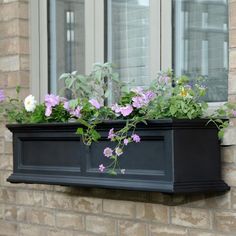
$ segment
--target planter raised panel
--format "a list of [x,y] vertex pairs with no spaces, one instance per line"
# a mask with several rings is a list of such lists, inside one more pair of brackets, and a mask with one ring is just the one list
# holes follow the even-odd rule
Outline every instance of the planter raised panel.
[[107,138],[108,133],[111,128],[119,129],[126,124],[122,121],[108,121],[98,125],[97,130],[101,135],[101,140],[89,146],[84,145],[75,131],[81,125],[76,123],[60,124],[28,124],[7,125],[8,129],[13,132],[13,148],[14,168],[13,173],[8,179],[9,182],[16,183],[33,183],[78,186],[151,191],[171,193],[199,192],[214,191],[225,191],[230,189],[221,179],[220,143],[217,136],[217,129],[212,123],[206,126],[207,120],[202,119],[196,120],[178,120],[167,119],[161,120],[148,121],[148,125],[143,124],[139,124],[135,132],[141,136],[141,142],[129,144],[120,158],[120,167],[126,170],[124,175],[117,169],[117,175],[115,176],[99,172],[98,167],[101,163],[108,164],[110,160],[103,155],[103,151],[105,147],[114,145]]

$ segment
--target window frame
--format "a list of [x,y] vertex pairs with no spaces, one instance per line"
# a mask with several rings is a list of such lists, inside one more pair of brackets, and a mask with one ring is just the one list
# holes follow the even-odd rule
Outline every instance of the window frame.
[[[30,4],[29,10],[30,22],[30,48],[31,52],[30,67],[31,79],[30,88],[31,92],[39,101],[43,101],[44,97],[49,91],[49,77],[48,54],[49,50],[48,39],[48,0],[35,0],[29,2]],[[150,25],[151,29],[150,42],[151,46],[155,45],[150,52],[150,80],[156,77],[158,71],[167,69],[173,67],[172,58],[173,54],[172,49],[172,44],[173,40],[172,33],[172,9],[174,5],[172,0],[150,0],[150,18],[160,22],[159,28],[155,23]],[[85,53],[85,73],[87,74],[91,71],[93,63],[98,62],[105,62],[106,56],[106,32],[105,11],[107,7],[105,3],[106,0],[86,0],[85,3]],[[220,105],[227,101],[222,102],[210,102],[209,104],[210,110],[215,109]],[[98,11],[95,9],[101,9]],[[157,43],[156,40],[160,40]]]
[[[48,93],[50,88],[49,81],[49,69],[48,62],[49,64],[48,55],[49,51],[48,38],[48,0],[35,0],[30,2],[30,14],[31,62],[31,92],[39,101],[43,101],[44,95]],[[172,9],[172,0],[167,1],[165,0],[150,0],[150,19],[159,22],[158,26],[154,23],[150,25],[151,29],[150,36],[150,43],[152,47],[150,51],[150,78],[155,78],[158,71],[167,69],[172,67],[172,32],[171,28],[172,22],[170,13]],[[105,44],[106,40],[106,24],[105,20],[106,14],[105,12],[106,8],[105,0],[85,0],[85,11],[85,73],[87,74],[92,70],[92,65],[96,62],[105,62],[106,56],[106,48]]]

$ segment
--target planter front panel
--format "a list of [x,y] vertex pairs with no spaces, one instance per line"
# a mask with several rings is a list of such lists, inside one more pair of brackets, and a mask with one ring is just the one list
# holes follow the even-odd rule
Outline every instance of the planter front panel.
[[27,125],[9,125],[8,127],[13,133],[14,172],[7,180],[14,183],[34,183],[109,188],[152,191],[166,192],[170,193],[185,192],[214,191],[224,191],[230,188],[221,180],[220,169],[220,146],[217,137],[217,129],[213,126],[205,127],[206,121],[186,121],[161,120],[149,122],[148,126],[142,124],[137,127],[136,131],[141,137],[141,142],[129,144],[124,150],[124,154],[120,158],[120,168],[125,170],[125,174],[122,174],[118,168],[116,177],[111,175],[99,172],[98,167],[101,163],[108,166],[111,161],[102,154],[105,147],[113,147],[111,142],[107,138],[108,133],[111,128],[119,129],[124,126],[124,122],[106,122],[98,126],[97,130],[101,135],[101,140],[88,147],[82,143],[78,135],[75,134],[78,124],[49,124]]
[[[125,169],[125,175],[121,173],[117,169],[118,177],[124,179],[131,178],[143,180],[151,180],[155,177],[156,180],[172,180],[172,154],[170,148],[172,140],[172,131],[151,130],[150,132],[139,129],[138,132],[142,139],[141,143],[133,143],[124,148],[124,154],[120,158],[119,164],[121,169]],[[98,143],[94,143],[89,147],[86,148],[86,159],[87,163],[86,168],[86,175],[91,176],[96,176],[98,177],[105,174],[99,173],[98,166],[102,163],[107,166],[112,162],[109,159],[104,157],[103,150],[107,147],[113,147],[111,142],[107,140],[107,132],[101,132],[103,138]],[[108,178],[113,178],[115,176],[107,175]]]

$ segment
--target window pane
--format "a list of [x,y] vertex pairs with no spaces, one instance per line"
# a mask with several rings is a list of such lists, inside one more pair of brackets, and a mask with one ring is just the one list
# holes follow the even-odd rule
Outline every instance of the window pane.
[[85,21],[84,12],[84,0],[49,0],[49,57],[50,65],[49,63],[50,71],[50,88],[51,92],[55,93],[59,93],[61,88],[64,87],[64,82],[58,80],[58,79],[62,73],[75,71],[76,70],[80,72],[80,73],[84,73],[85,67],[85,32],[84,25]]
[[108,28],[108,60],[114,63],[117,67],[118,72],[123,81],[131,83],[137,86],[142,86],[148,83],[149,77],[149,37],[150,33],[149,24],[149,0],[108,0],[107,14]]
[[228,67],[228,4],[227,0],[175,0],[175,21],[175,39],[174,44],[175,50],[174,65],[177,76],[184,74],[194,77],[200,75],[206,77],[206,85],[208,89],[207,101],[227,101]]

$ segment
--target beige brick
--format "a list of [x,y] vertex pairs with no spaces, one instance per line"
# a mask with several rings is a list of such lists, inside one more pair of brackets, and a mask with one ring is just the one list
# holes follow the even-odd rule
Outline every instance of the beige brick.
[[74,198],[73,203],[73,209],[81,212],[88,213],[95,213],[95,214],[103,212],[102,211],[102,200],[100,199],[84,197],[76,197],[78,198]]
[[0,56],[6,56],[18,54],[29,54],[29,40],[24,38],[21,38],[16,37],[12,38],[8,38],[0,40]]
[[4,213],[4,205],[2,204],[0,204],[0,220],[2,220],[5,214]]
[[20,70],[20,60],[19,55],[14,55],[12,56],[0,57],[0,70],[4,72],[9,71],[16,71]]
[[231,94],[236,94],[236,73],[232,72],[229,73],[228,84],[228,93]]
[[28,19],[28,6],[27,2],[15,1],[13,1],[7,4],[2,4],[0,8],[0,21],[8,21],[17,18]]
[[232,166],[223,166],[222,169],[222,176],[224,180],[225,180],[227,184],[231,186],[231,187],[236,186],[236,168]]
[[0,234],[5,236],[9,236],[7,235],[12,236],[17,235],[17,225],[14,223],[7,222],[5,221],[1,221],[0,219]]
[[147,232],[146,228],[147,226],[143,223],[139,223],[127,221],[120,221],[118,227],[119,232],[119,236],[128,236],[133,235],[138,236],[142,236],[149,235],[145,232]]
[[29,56],[27,55],[21,55],[20,58],[20,70],[30,70],[30,65]]
[[224,235],[219,233],[206,231],[200,230],[194,230],[190,229],[189,231],[189,235],[192,236],[224,236]]
[[43,236],[45,235],[44,228],[37,226],[32,225],[28,225],[22,224],[23,225],[19,225],[19,234],[17,235],[22,236]]
[[16,203],[18,204],[27,205],[38,206],[42,206],[43,204],[43,192],[36,191],[18,190],[16,196]]
[[83,216],[79,215],[80,214],[64,213],[58,213],[56,216],[56,226],[59,228],[64,228],[78,230],[84,230],[85,226],[84,225],[84,221]]
[[182,226],[205,229],[210,228],[210,215],[208,210],[198,209],[191,208],[177,207],[173,207],[171,213],[171,223]]
[[199,194],[189,195],[188,198],[188,203],[184,205],[190,207],[209,208],[213,208],[230,209],[231,205],[231,196],[230,192],[226,193],[222,193],[218,194],[214,193],[204,194]]
[[27,209],[26,214],[26,219],[27,223],[40,224],[44,225],[53,226],[55,225],[55,217],[54,212],[43,209],[38,210],[36,209]]
[[15,72],[8,72],[7,79],[6,77],[7,83],[6,81],[8,88],[15,88],[17,84],[18,85],[21,87],[29,87],[29,72],[27,71],[19,71]]
[[10,21],[4,22],[0,22],[0,33],[1,31],[0,39],[12,37],[25,37],[27,38],[29,34],[28,27],[29,27],[28,23],[29,22],[25,20],[15,19]]
[[236,157],[236,146],[229,146],[225,147],[221,147],[221,154],[222,162],[227,163],[235,163]]
[[46,192],[45,195],[45,203],[44,203],[46,207],[53,208],[65,209],[68,210],[73,209],[73,202],[72,204],[73,198],[68,194],[50,192]]
[[134,202],[122,201],[108,200],[104,200],[103,203],[103,209],[104,213],[106,213],[114,215],[120,215],[123,217],[134,217],[135,213],[135,204]]
[[12,189],[6,189],[0,188],[0,202],[5,203],[15,203],[16,201],[16,191]]
[[[45,229],[44,234],[40,236],[76,236],[74,235],[80,236],[81,234],[77,232],[78,233],[76,233],[72,231],[63,230],[59,229]],[[34,236],[33,234],[32,236]]]
[[3,154],[4,152],[4,139],[2,138],[0,138],[0,154]]
[[230,26],[229,24],[230,29],[235,28],[236,28],[236,16],[235,11],[236,13],[236,2],[231,2],[230,5],[230,9],[229,7],[230,13]]
[[141,203],[137,203],[136,208],[136,218],[144,220],[154,221],[162,223],[168,223],[168,208],[165,206],[157,204]]
[[236,29],[232,29],[234,30],[230,30],[229,33],[229,47],[232,48],[236,47]]
[[13,168],[13,159],[11,155],[0,155],[0,169],[3,170],[12,170]]
[[169,225],[151,225],[150,228],[150,236],[187,236],[188,234],[187,229],[179,227],[177,227]]
[[18,207],[13,205],[13,206],[11,205],[7,206],[6,204],[4,211],[4,215],[6,220],[13,221],[26,221],[26,208],[22,207]]
[[111,236],[116,235],[116,225],[114,220],[110,218],[106,218],[97,216],[86,216],[86,231],[99,234],[99,235],[106,236]]
[[234,212],[222,212],[218,211],[220,212],[215,212],[214,217],[214,228],[218,231],[223,232],[221,231],[226,232],[235,233],[236,231],[236,213]]
[[229,53],[229,66],[230,70],[235,69],[236,67],[236,50],[235,49],[231,49]]

